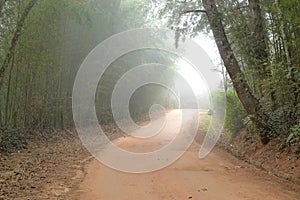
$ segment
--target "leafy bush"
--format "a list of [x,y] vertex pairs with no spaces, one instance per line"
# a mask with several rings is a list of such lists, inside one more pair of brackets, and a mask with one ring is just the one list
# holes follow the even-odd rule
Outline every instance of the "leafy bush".
[[211,96],[212,100],[212,104],[213,104],[212,110],[214,114],[217,117],[222,120],[222,118],[225,114],[224,111],[224,107],[226,107],[225,101],[226,103],[226,97],[223,91],[215,91]]
[[[228,92],[226,95],[226,106],[225,121],[224,126],[230,131],[233,136],[237,134],[244,126],[245,128],[245,120],[247,116],[247,115],[236,93],[237,92]],[[212,94],[212,99],[214,106],[214,110],[216,113],[221,112],[224,100],[225,96],[225,95],[220,92],[216,92]]]
[[242,104],[241,103],[236,93],[234,92],[230,92],[226,94],[227,101],[227,105],[225,123],[225,127],[230,130],[231,133],[236,134],[244,127],[245,127],[244,120],[247,116]]
[[300,142],[300,123],[299,121],[297,125],[295,125],[292,129],[291,127],[291,132],[286,140],[286,143],[290,145],[292,145],[299,144]]
[[293,116],[294,111],[293,106],[289,105],[285,105],[285,106],[280,107],[275,110],[268,113],[269,115],[268,125],[271,127],[275,127],[277,128],[272,131],[274,132],[269,132],[268,135],[271,138],[286,137],[291,129],[291,128],[295,123],[295,119]]

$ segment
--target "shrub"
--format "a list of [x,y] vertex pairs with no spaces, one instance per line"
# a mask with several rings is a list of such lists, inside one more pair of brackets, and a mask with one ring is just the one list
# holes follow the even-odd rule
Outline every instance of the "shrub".
[[216,115],[221,121],[224,115],[225,115],[224,111],[224,107],[226,107],[226,97],[223,91],[216,91],[211,94],[212,101],[212,107],[213,115]]
[[[236,93],[237,92],[228,92],[226,95],[226,107],[225,120],[224,127],[228,129],[230,132],[232,136],[236,135],[241,129],[245,127],[245,125],[244,121],[247,116],[247,115]],[[222,108],[225,96],[224,94],[223,94],[219,91],[216,92],[212,94],[212,99],[214,107],[214,111],[217,113],[224,109]]]
[[300,143],[300,123],[299,121],[297,125],[295,125],[292,129],[291,127],[291,132],[286,140],[286,143],[290,145],[295,145]]
[[245,127],[244,120],[247,116],[247,115],[236,93],[234,92],[230,92],[226,94],[227,101],[227,105],[225,123],[225,127],[230,130],[231,133],[236,134],[243,128]]

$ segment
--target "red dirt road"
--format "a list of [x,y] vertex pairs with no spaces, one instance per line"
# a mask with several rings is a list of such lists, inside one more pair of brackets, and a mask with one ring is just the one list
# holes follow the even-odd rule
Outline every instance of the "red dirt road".
[[[220,148],[215,148],[208,157],[202,160],[198,159],[198,153],[201,146],[195,142],[192,145],[179,160],[170,166],[159,171],[145,174],[129,174],[116,171],[105,166],[95,160],[87,167],[87,174],[78,191],[73,194],[74,199],[91,200],[176,200],[192,199],[201,200],[278,200],[300,200],[300,189],[299,185],[287,182],[267,174],[235,158]],[[147,140],[141,140],[129,137],[120,139],[115,142],[120,147],[131,151],[140,152],[146,152],[160,147],[166,143],[165,137],[159,141],[159,135],[154,138]],[[167,123],[163,131],[165,133],[171,133],[175,126]],[[180,118],[180,112],[173,112],[166,114],[173,119]]]

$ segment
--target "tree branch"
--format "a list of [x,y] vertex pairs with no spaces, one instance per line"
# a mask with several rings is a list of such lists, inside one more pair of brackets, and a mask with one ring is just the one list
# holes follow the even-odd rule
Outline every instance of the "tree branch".
[[188,10],[181,13],[181,15],[189,13],[206,13],[206,10],[196,9],[194,10]]

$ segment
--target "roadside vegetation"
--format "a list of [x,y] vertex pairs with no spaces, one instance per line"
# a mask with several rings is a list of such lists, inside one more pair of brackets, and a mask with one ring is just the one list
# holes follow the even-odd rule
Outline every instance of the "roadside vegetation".
[[267,144],[272,140],[281,140],[284,146],[294,146],[298,153],[300,148],[299,140],[300,100],[299,90],[300,86],[299,43],[299,2],[287,0],[280,1],[276,0],[261,1],[257,0],[234,1],[208,0],[198,1],[194,0],[180,1],[175,0],[167,1],[154,0],[153,3],[162,9],[154,11],[154,16],[159,16],[168,19],[169,27],[176,31],[178,41],[185,37],[192,37],[201,32],[206,32],[214,38],[221,56],[225,70],[224,77],[224,87],[226,91],[230,91],[227,95],[228,104],[226,126],[234,135],[245,123],[253,128],[263,144]]

